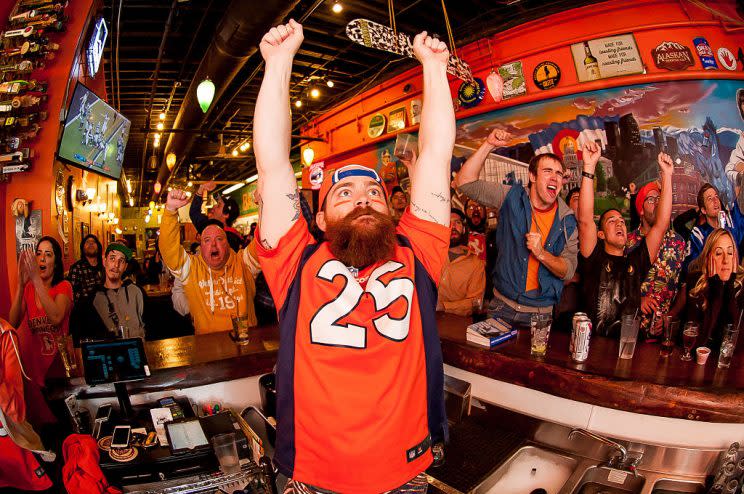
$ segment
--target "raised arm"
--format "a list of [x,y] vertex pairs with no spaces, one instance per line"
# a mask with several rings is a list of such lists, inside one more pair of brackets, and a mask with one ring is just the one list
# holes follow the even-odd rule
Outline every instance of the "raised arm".
[[46,313],[49,321],[52,325],[57,325],[61,324],[65,317],[70,312],[72,305],[72,301],[67,295],[61,294],[57,294],[54,298],[49,294],[49,290],[42,280],[37,262],[31,252],[27,250],[22,253],[19,261],[23,262],[30,281],[33,285],[40,304]]
[[469,157],[465,162],[456,176],[455,181],[457,187],[478,180],[481,171],[489,154],[498,147],[506,145],[511,136],[508,132],[497,128],[492,131],[478,149],[473,153]]
[[181,271],[188,257],[180,242],[180,234],[178,220],[178,209],[184,206],[189,202],[189,198],[184,190],[174,189],[168,192],[165,208],[160,227],[159,247],[162,259],[168,269],[173,272],[174,276],[179,277],[183,276]]
[[658,156],[657,160],[660,168],[661,182],[661,189],[659,202],[656,213],[656,221],[649,231],[646,237],[646,243],[651,263],[655,262],[664,237],[669,227],[671,218],[673,197],[672,188],[672,178],[674,167],[673,161],[670,156],[662,152]]
[[470,155],[457,174],[455,180],[455,186],[466,195],[487,207],[500,208],[511,186],[479,180],[480,173],[489,154],[496,148],[506,145],[511,136],[508,132],[500,129],[494,129],[476,151]]
[[[25,301],[23,300],[23,296],[26,284],[29,280],[27,271],[24,263],[22,257],[19,257],[17,262],[18,266],[17,281],[17,288],[14,294],[9,315],[9,322],[14,328],[18,329],[26,313]],[[22,251],[20,256],[23,256],[24,251]]]
[[206,215],[200,211],[203,203],[203,194],[206,192],[211,192],[217,187],[213,181],[209,181],[200,185],[192,198],[192,201],[189,210],[189,217],[198,232],[201,232],[206,226],[208,219]]
[[423,101],[419,134],[419,155],[411,175],[411,201],[410,210],[418,218],[449,226],[450,212],[449,166],[455,139],[455,116],[446,71],[449,54],[446,46],[443,42],[431,37],[424,31],[416,36],[413,43],[414,54],[423,66]]
[[[585,257],[589,257],[596,247],[597,239],[597,227],[594,221],[593,215],[594,211],[594,179],[586,176],[582,172],[577,216],[579,235],[579,247],[581,254]],[[585,142],[582,148],[583,158],[583,172],[589,175],[594,176],[597,163],[601,154],[601,150],[597,144],[593,142]]]
[[289,158],[289,152],[291,136],[291,113],[289,105],[289,88],[293,59],[303,40],[303,27],[292,19],[288,24],[272,28],[263,38],[260,43],[260,50],[265,62],[265,72],[255,107],[253,128],[254,148],[259,179],[259,187],[267,193],[262,194],[259,204],[259,229],[260,241],[265,248],[273,248],[300,216],[299,192]]

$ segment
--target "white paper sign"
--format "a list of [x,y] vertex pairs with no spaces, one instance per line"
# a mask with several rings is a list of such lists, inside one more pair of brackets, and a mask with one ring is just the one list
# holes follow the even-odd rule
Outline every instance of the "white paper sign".
[[626,75],[643,73],[645,69],[634,38],[632,34],[624,34],[605,38],[601,38],[571,45],[571,49],[579,81],[583,82]]

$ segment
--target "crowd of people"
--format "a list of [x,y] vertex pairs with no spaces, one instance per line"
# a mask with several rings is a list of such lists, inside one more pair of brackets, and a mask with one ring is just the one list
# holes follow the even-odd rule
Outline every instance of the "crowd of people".
[[[450,179],[455,122],[446,75],[448,51],[442,42],[423,33],[414,39],[413,50],[423,67],[424,91],[418,154],[407,166],[411,182],[410,194],[398,186],[388,195],[384,182],[374,169],[350,164],[327,172],[319,191],[318,210],[314,215],[298,190],[289,159],[290,113],[275,111],[289,102],[289,81],[294,56],[302,41],[302,27],[293,21],[268,33],[259,45],[267,66],[255,110],[254,137],[258,174],[259,225],[245,238],[232,226],[239,213],[236,201],[220,196],[207,214],[202,213],[203,197],[215,189],[214,183],[201,184],[192,200],[185,190],[169,191],[160,229],[158,258],[148,262],[148,271],[167,270],[173,277],[173,308],[191,317],[196,333],[231,330],[237,317],[254,326],[278,320],[281,338],[277,371],[279,430],[275,463],[290,480],[290,490],[317,492],[315,486],[336,490],[421,491],[422,473],[447,435],[442,388],[442,357],[436,332],[435,309],[465,316],[484,310],[520,329],[528,328],[533,314],[551,314],[556,330],[568,330],[574,312],[587,312],[597,335],[617,338],[621,316],[640,313],[642,333],[649,341],[659,337],[663,315],[697,322],[701,329],[698,345],[716,346],[723,325],[741,320],[744,272],[738,250],[744,237],[744,218],[737,203],[724,204],[715,186],[702,185],[690,226],[677,222],[671,227],[673,160],[663,152],[658,155],[659,180],[643,185],[629,201],[635,212],[611,208],[595,217],[595,172],[601,150],[595,142],[584,142],[580,187],[560,196],[567,178],[567,167],[557,154],[537,154],[529,163],[528,183],[493,183],[479,178],[488,155],[511,139],[508,133],[496,128]],[[21,252],[9,323],[21,333],[21,353],[38,394],[56,364],[59,335],[71,333],[75,340],[148,336],[148,302],[144,291],[127,273],[135,252],[124,242],[110,242],[105,249],[93,234],[81,239],[81,257],[64,276],[60,244],[52,237],[42,237],[34,252]],[[187,249],[181,246],[177,210],[190,203],[190,218],[199,233],[199,242]],[[486,236],[483,256],[470,243],[472,233]],[[629,233],[627,216],[637,216],[639,224]],[[344,469],[327,468],[343,458]],[[368,462],[370,446],[380,458]],[[494,229],[488,211],[498,211]],[[28,409],[43,416],[44,407]]]

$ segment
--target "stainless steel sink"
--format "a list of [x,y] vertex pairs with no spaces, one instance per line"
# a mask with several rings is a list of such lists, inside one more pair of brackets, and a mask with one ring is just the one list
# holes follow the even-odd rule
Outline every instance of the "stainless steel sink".
[[574,471],[577,464],[577,460],[568,456],[557,453],[544,448],[528,445],[519,449],[479,485],[473,490],[471,494],[524,494],[539,488],[543,489],[549,494],[557,494]]
[[645,483],[645,478],[640,475],[637,476],[632,473],[602,466],[588,468],[577,483],[575,488],[573,489],[572,494],[639,494]]
[[661,479],[655,482],[651,494],[681,494],[692,493],[696,494],[705,492],[705,487],[701,482],[666,479]]

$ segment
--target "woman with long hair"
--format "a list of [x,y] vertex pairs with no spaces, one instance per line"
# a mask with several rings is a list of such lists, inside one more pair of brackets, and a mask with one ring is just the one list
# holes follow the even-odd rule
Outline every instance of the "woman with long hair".
[[700,327],[700,333],[697,342],[697,346],[707,346],[714,349],[719,346],[721,339],[721,330],[727,324],[739,324],[740,310],[744,309],[744,268],[739,264],[738,250],[732,234],[725,229],[717,228],[708,237],[699,258],[691,265],[687,283],[687,311],[688,321],[696,321]]
[[73,297],[71,284],[64,279],[62,251],[58,242],[53,237],[45,236],[40,239],[34,252],[23,250],[18,258],[18,281],[10,312],[10,324],[19,330],[22,358],[29,371],[29,375],[35,384],[42,388],[47,375],[64,375],[57,344],[60,337],[69,334],[69,321]]

